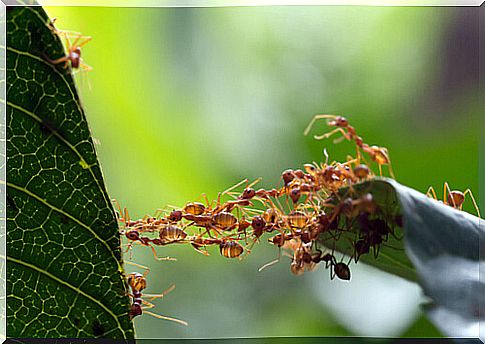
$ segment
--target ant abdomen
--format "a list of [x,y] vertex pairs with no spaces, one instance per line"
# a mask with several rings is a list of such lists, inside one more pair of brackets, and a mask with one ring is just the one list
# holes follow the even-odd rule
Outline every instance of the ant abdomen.
[[219,246],[221,255],[222,255],[227,258],[234,258],[238,257],[242,254],[244,250],[243,246],[238,243],[234,241],[224,241],[226,242],[222,242]]
[[334,272],[336,276],[340,279],[345,280],[350,280],[350,270],[347,264],[343,263],[344,262],[340,262],[335,264],[334,265]]

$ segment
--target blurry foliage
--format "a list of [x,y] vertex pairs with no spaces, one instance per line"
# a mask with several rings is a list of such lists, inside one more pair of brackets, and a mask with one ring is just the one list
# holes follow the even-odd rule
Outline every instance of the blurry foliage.
[[[131,217],[140,217],[168,204],[181,205],[205,192],[211,197],[242,178],[263,177],[262,187],[277,184],[280,171],[323,159],[322,149],[327,146],[332,160],[340,160],[353,151],[352,144],[332,145],[332,141],[317,142],[301,133],[315,112],[344,113],[365,139],[389,148],[397,178],[402,183],[423,191],[431,184],[438,190],[446,179],[455,189],[478,188],[478,96],[472,82],[464,82],[447,97],[448,107],[428,101],[451,87],[443,77],[450,69],[448,34],[456,27],[458,18],[473,18],[473,9],[436,8],[340,7],[280,7],[243,8],[93,8],[59,7],[47,9],[50,15],[58,18],[57,27],[82,32],[95,38],[82,50],[85,61],[94,68],[94,72],[78,74],[83,100],[95,138],[100,142],[97,148],[110,194],[130,210]],[[316,303],[314,294],[307,291],[328,271],[322,270],[294,279],[285,262],[258,274],[257,267],[274,258],[277,250],[261,245],[243,262],[227,262],[215,251],[208,259],[185,247],[164,249],[162,254],[177,256],[178,262],[158,263],[142,246],[134,249],[133,260],[151,267],[148,292],[161,291],[173,282],[178,288],[157,304],[155,311],[188,320],[191,327],[185,329],[145,316],[135,320],[138,337],[350,335],[346,321],[338,321],[323,304]],[[433,327],[420,325],[413,336],[436,336]],[[407,285],[403,288],[402,303],[418,303]],[[332,294],[330,288],[341,288],[343,282],[333,281],[320,292]],[[466,64],[476,57],[465,54],[455,64]],[[393,317],[385,312],[376,322],[389,321]],[[367,314],[366,306],[350,311]],[[373,291],[387,295],[384,285]],[[399,315],[399,305],[392,304],[394,313]],[[474,25],[474,20],[465,20],[466,25]]]

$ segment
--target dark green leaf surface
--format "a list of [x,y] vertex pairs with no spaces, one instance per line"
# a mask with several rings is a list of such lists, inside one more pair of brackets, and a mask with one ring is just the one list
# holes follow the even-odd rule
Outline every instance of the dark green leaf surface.
[[[378,179],[354,186],[358,193],[370,193],[386,214],[402,214],[404,228],[396,233],[398,237],[404,233],[404,240],[398,240],[390,236],[390,240],[382,247],[377,260],[370,254],[362,256],[361,260],[380,269],[419,283],[430,300],[426,308],[429,317],[445,335],[460,337],[478,337],[479,321],[483,320],[485,305],[485,280],[480,278],[480,271],[485,271],[483,260],[485,248],[479,246],[485,242],[485,226],[482,220],[465,212],[457,210],[432,199],[423,194],[402,185],[391,179]],[[338,243],[337,249],[348,254],[353,253],[347,243]]]
[[133,338],[133,328],[129,316],[129,299],[126,294],[126,285],[122,275],[120,242],[115,215],[104,185],[90,133],[70,71],[63,68],[63,64],[54,67],[45,58],[55,59],[64,56],[61,41],[48,25],[49,20],[41,7],[14,7],[7,12],[7,238],[7,334],[11,337],[90,337]]

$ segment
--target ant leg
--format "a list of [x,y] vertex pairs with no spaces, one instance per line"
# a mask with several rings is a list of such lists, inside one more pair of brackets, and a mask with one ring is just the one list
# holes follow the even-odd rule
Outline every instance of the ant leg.
[[53,60],[46,56],[44,56],[44,59],[48,62],[53,65],[55,65],[59,64],[63,62],[68,62],[69,60],[70,59],[66,56]]
[[392,166],[390,159],[389,158],[389,162],[387,166],[388,166],[388,170],[391,177],[391,178],[395,179],[395,176],[393,171]]
[[248,179],[244,179],[238,183],[234,185],[222,192],[222,195],[224,195],[238,187],[243,184],[246,183],[246,187],[248,187],[249,180]]
[[80,65],[80,67],[84,70],[88,72],[93,70],[93,68],[92,67],[88,65],[83,62],[81,62]]
[[165,295],[166,295],[175,289],[175,284],[174,284],[160,294],[143,294],[144,296],[149,298],[150,301],[152,301],[156,299],[165,297]]
[[125,261],[125,263],[130,265],[138,267],[145,270],[145,272],[143,274],[143,278],[147,278],[145,277],[149,274],[150,270],[148,267],[142,265],[129,261]]
[[266,268],[275,264],[279,262],[281,255],[281,247],[279,247],[279,249],[277,259],[276,259],[265,264],[258,269],[258,272],[260,272]]
[[[128,246],[128,248],[122,253],[127,253],[128,251],[132,249],[132,242],[129,243],[122,246]],[[131,251],[130,253],[130,259],[132,258]]]
[[[374,245],[373,248],[374,254],[374,258],[377,258],[380,250],[380,245],[382,244],[378,244],[378,245]],[[377,248],[375,247],[377,246]]]
[[158,257],[156,253],[156,251],[154,247],[150,245],[149,245],[153,253],[155,259],[159,261],[174,261],[178,260],[176,258],[166,257]]
[[206,205],[209,209],[212,205],[210,201],[209,203],[209,200],[206,194],[204,193],[200,195],[204,198],[205,203],[206,201]]
[[[200,249],[199,250],[196,246],[192,245],[192,246],[196,252],[203,254],[204,256],[208,256],[210,255],[205,249],[204,251]],[[205,248],[205,244],[203,247]]]
[[130,265],[138,267],[145,270],[144,277],[145,277],[149,274],[147,273],[151,270],[147,267],[130,261],[125,261],[125,263]]
[[463,192],[464,196],[466,196],[466,194],[469,194],[476,211],[479,218],[481,218],[481,217],[478,205],[477,204],[472,193],[471,189],[468,189]]
[[79,41],[79,39],[83,38],[84,40],[84,41],[78,44],[77,43],[77,47],[79,47],[79,48],[90,42],[92,39],[92,37],[90,36],[84,36],[80,35],[78,39],[76,40]]
[[[164,316],[147,311],[144,311],[145,314],[148,314],[157,318],[161,319],[175,322],[183,325],[188,326],[188,323],[182,320],[165,316]],[[152,308],[151,306],[150,308]]]
[[[452,204],[448,204],[448,196],[449,195],[451,194],[451,190],[448,183],[446,182],[444,183],[443,198],[443,203],[452,206],[453,208],[457,208],[457,205],[456,205],[453,197],[450,197]],[[448,193],[448,195],[446,194]]]
[[335,278],[336,274],[334,270],[335,263],[333,261],[330,265],[330,276],[332,281]]
[[308,134],[313,126],[317,120],[328,118],[335,119],[336,117],[335,115],[327,114],[318,114],[314,116],[305,130],[304,133],[305,136],[308,135]]
[[433,187],[434,186],[430,186],[427,191],[426,194],[426,196],[432,198],[436,200],[438,200],[436,193]]
[[[79,34],[71,45],[73,47],[78,47],[78,45],[77,44],[80,39],[81,39],[82,35],[83,34]],[[65,36],[66,40],[68,39],[66,34]]]
[[345,139],[350,140],[347,133],[342,129],[344,128],[336,128],[330,132],[320,135],[314,135],[314,137],[316,140],[320,140],[331,137],[333,135],[339,132],[343,135]]
[[245,187],[247,188],[251,188],[262,180],[262,177],[260,177],[258,178],[250,184]]
[[165,211],[166,210],[161,209],[157,209],[153,216],[154,218],[158,218],[163,217],[163,215]]
[[122,209],[119,203],[116,199],[112,199],[112,203],[114,204],[117,209],[117,211],[115,211],[117,214],[117,220],[123,222],[126,226],[126,219],[122,216],[124,216]]

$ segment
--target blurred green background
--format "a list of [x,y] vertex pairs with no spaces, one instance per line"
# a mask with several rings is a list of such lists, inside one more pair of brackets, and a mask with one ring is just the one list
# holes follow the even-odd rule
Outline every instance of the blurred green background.
[[[323,159],[322,150],[326,146],[332,160],[341,160],[354,151],[351,143],[332,144],[332,140],[316,141],[302,133],[315,113],[344,114],[368,143],[388,147],[398,181],[423,192],[432,184],[441,199],[443,182],[448,181],[453,189],[471,188],[478,201],[479,104],[478,97],[478,12],[472,8],[429,8],[285,6],[276,7],[177,8],[47,7],[59,29],[79,31],[94,38],[83,50],[83,58],[94,70],[76,76],[110,195],[128,208],[133,219],[170,204],[180,206],[206,192],[212,198],[241,179],[263,177],[262,187],[276,186],[283,170]],[[418,286],[360,264],[352,267],[352,282],[330,281],[328,271],[323,268],[296,278],[289,272],[289,258],[258,274],[257,268],[276,257],[277,249],[261,243],[244,261],[228,261],[214,249],[208,258],[187,247],[159,248],[158,254],[178,257],[176,262],[156,262],[146,246],[133,249],[133,261],[150,267],[147,293],[161,292],[175,282],[176,290],[157,302],[153,312],[189,321],[188,328],[146,315],[134,319],[138,338],[301,336],[439,336],[418,307],[424,299]],[[323,121],[315,132],[325,130]],[[141,270],[128,265],[127,271]],[[467,200],[467,209],[475,212]]]

